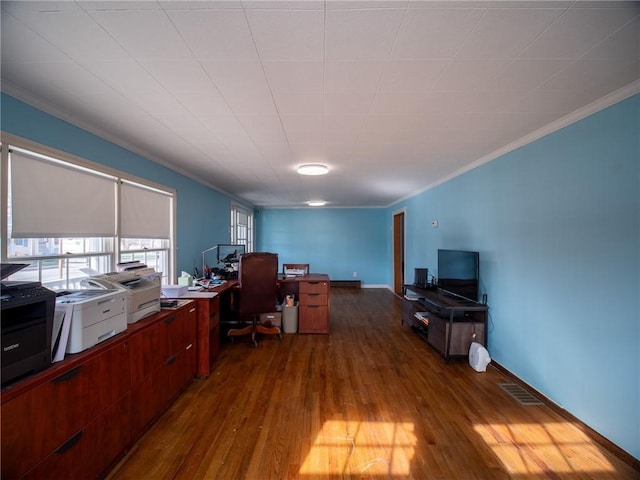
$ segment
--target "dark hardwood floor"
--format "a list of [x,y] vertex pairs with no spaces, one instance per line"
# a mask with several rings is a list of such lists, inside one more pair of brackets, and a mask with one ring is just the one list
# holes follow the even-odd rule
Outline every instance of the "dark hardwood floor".
[[195,380],[110,474],[109,480],[170,479],[375,479],[639,479],[640,472],[587,435],[582,425],[569,421],[549,406],[522,406],[496,384],[513,380],[491,366],[485,373],[475,372],[463,358],[448,364],[406,325],[401,326],[402,301],[386,289],[335,289],[331,290],[331,335],[284,335],[282,342],[274,337],[260,337],[258,349],[249,346],[249,339],[223,345],[221,356],[209,379]]

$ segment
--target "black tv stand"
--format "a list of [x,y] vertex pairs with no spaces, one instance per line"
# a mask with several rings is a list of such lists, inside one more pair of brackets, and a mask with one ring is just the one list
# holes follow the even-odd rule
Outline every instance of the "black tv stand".
[[486,347],[487,343],[486,329],[488,306],[465,298],[440,288],[434,289],[425,289],[412,285],[404,285],[404,292],[402,324],[406,323],[411,326],[423,325],[415,316],[415,312],[427,312],[428,320],[426,339],[429,344],[444,356],[446,363],[452,357],[467,356],[472,342],[477,342]]

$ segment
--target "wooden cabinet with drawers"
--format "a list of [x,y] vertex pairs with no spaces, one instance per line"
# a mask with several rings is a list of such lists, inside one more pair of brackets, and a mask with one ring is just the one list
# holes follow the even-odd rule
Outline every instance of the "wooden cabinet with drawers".
[[2,389],[1,426],[1,478],[5,480],[55,478],[65,479],[86,478],[99,478],[125,454],[126,450],[192,380],[195,374],[196,309],[194,302],[188,301],[173,310],[164,310],[129,326],[126,331],[85,351],[70,355],[43,371],[20,380]]
[[175,311],[165,310],[152,319],[139,322],[132,328],[130,343],[131,347],[131,380],[132,384],[131,429],[132,440],[136,440],[146,429],[164,410],[167,406],[191,381],[195,374],[195,346],[196,310],[194,302],[190,301]]
[[123,454],[131,439],[129,425],[130,391],[129,358],[130,346],[125,333],[81,353],[67,356],[65,360],[36,375],[27,378],[2,390],[2,476],[6,480],[17,478],[50,478],[51,472],[56,472],[57,478],[94,478],[100,474],[116,459]]
[[329,291],[330,283],[327,275],[320,275],[308,274],[298,281],[298,299],[299,303],[298,318],[298,333],[316,333],[325,334],[329,333],[330,303],[330,296]]
[[197,316],[196,325],[196,337],[197,341],[196,350],[196,376],[202,378],[208,377],[215,361],[219,355],[220,349],[220,325],[221,309],[220,300],[221,294],[229,295],[232,288],[237,284],[234,280],[226,283],[215,291],[208,290],[201,292],[188,292],[181,296],[180,299],[191,299],[196,305]]

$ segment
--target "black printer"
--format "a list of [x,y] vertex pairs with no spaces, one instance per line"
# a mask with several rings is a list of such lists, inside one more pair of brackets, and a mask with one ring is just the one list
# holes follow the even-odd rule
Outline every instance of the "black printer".
[[24,268],[30,264],[17,264],[1,263],[0,268],[0,297],[1,313],[0,317],[2,350],[1,355],[1,382],[3,387],[23,376],[41,371],[49,367],[52,362],[51,341],[56,299],[56,293],[42,286],[40,282],[23,282],[3,281],[6,277]]

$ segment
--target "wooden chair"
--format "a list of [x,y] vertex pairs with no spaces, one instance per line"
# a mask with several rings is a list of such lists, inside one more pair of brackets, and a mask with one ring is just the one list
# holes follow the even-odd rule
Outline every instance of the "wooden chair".
[[304,264],[294,263],[284,263],[283,266],[283,273],[286,277],[287,271],[291,270],[298,271],[303,271],[305,275],[309,273],[309,265],[308,263]]
[[278,292],[278,255],[274,253],[262,252],[253,252],[242,255],[240,259],[238,275],[239,285],[239,319],[245,326],[238,328],[233,328],[228,331],[227,336],[232,337],[251,334],[253,346],[257,346],[256,333],[275,334],[282,338],[280,328],[269,323],[260,323],[259,318],[260,314],[265,313],[276,312]]

